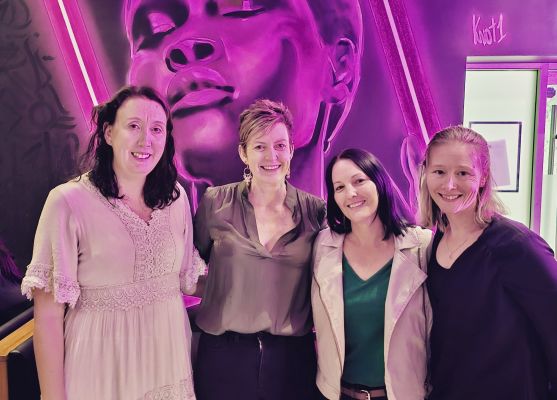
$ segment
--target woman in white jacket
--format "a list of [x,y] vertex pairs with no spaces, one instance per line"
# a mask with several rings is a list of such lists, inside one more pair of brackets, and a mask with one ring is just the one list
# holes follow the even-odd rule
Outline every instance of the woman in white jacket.
[[363,150],[349,148],[330,161],[325,177],[328,192],[327,215],[330,228],[320,232],[314,244],[314,271],[312,287],[312,307],[317,337],[318,365],[317,386],[327,399],[362,399],[423,400],[426,395],[427,341],[431,323],[431,311],[424,285],[427,249],[431,240],[431,232],[412,225],[405,216],[405,205],[386,170],[373,155]]

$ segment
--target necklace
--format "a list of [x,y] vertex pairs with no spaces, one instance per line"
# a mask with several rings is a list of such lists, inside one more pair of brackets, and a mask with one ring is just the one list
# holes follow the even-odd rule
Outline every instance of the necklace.
[[470,239],[474,235],[468,235],[460,244],[451,250],[451,249],[448,243],[448,238],[446,238],[445,243],[445,245],[449,253],[448,255],[450,260],[454,260],[454,254],[464,246]]

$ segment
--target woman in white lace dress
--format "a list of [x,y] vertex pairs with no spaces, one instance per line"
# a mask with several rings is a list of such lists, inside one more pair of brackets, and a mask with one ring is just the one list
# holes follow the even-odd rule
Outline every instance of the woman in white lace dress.
[[176,169],[173,163],[174,147],[169,109],[164,100],[151,89],[143,87],[125,87],[114,98],[94,109],[93,117],[96,127],[87,152],[93,165],[92,170],[79,178],[54,188],[49,194],[38,224],[32,259],[22,284],[22,292],[35,299],[35,326],[34,345],[43,400],[81,400],[194,399],[190,355],[191,332],[181,294],[192,290],[205,267],[193,247],[191,216],[187,196],[176,180]]

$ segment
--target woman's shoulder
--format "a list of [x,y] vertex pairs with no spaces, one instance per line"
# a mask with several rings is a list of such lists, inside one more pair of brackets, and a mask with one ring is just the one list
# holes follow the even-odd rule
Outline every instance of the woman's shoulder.
[[546,242],[536,233],[521,223],[500,215],[495,215],[487,228],[483,240],[485,244],[493,253],[500,254],[515,254],[519,253],[526,254],[540,250],[542,248],[549,248]]
[[319,232],[316,237],[313,247],[313,256],[312,254],[314,273],[316,276],[320,276],[323,271],[331,267],[331,265],[336,264],[331,260],[338,260],[342,251],[345,234],[336,233],[328,227]]
[[548,291],[554,291],[557,287],[557,263],[555,259],[554,252],[543,238],[521,223],[502,216],[496,216],[486,229],[483,242],[485,253],[489,255],[490,262],[505,272],[500,275],[508,288],[517,288],[521,290],[534,290],[539,292]]
[[433,236],[433,232],[429,229],[423,228],[419,226],[408,226],[402,234],[402,240],[407,240],[415,242],[416,245],[420,247],[426,247],[430,245]]
[[[86,193],[93,189],[94,189],[93,184],[88,180],[87,176],[83,175],[72,179],[64,183],[60,184],[52,189],[49,194],[49,198],[58,200],[65,199],[66,201],[70,201],[76,198],[81,198]],[[86,187],[89,185],[91,188]]]
[[[306,215],[311,224],[315,230],[322,230],[326,225],[326,202],[321,198],[288,184],[287,191],[287,197],[286,202],[292,207],[301,207],[302,214]],[[295,195],[296,196],[291,196],[290,192]]]
[[526,244],[525,242],[532,235],[536,235],[532,231],[523,224],[500,215],[495,215],[492,219],[480,237],[480,240],[488,247],[492,249],[505,249]]
[[163,208],[167,207],[174,208],[182,210],[187,209],[189,210],[190,206],[189,196],[188,196],[187,192],[183,186],[178,182],[176,182],[176,189],[178,190],[179,196],[174,200],[167,206],[163,207]]
[[241,182],[237,182],[224,185],[208,187],[203,194],[199,203],[199,206],[196,215],[201,214],[205,215],[212,210],[218,210],[216,209],[224,210],[235,206],[238,202],[242,189],[246,185]]
[[291,188],[295,191],[298,197],[301,201],[304,201],[314,206],[321,207],[325,206],[325,202],[322,198],[301,189],[295,187],[289,184]]
[[236,182],[227,184],[224,185],[207,187],[204,193],[204,197],[210,199],[220,199],[235,195],[237,193],[242,189],[243,182]]
[[178,191],[179,195],[177,199],[172,202],[171,204],[173,204],[177,202],[182,203],[186,202],[189,203],[189,197],[185,188],[178,182],[176,182],[175,186]]
[[318,233],[316,237],[314,246],[329,245],[342,245],[345,235],[340,233],[335,232],[328,227],[326,227]]

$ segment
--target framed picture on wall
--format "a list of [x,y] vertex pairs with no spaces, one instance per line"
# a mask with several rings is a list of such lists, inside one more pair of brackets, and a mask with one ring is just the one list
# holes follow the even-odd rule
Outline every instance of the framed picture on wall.
[[491,169],[497,191],[502,192],[519,192],[520,161],[521,141],[522,121],[471,121],[468,126],[479,133],[485,138],[489,145],[491,161]]

